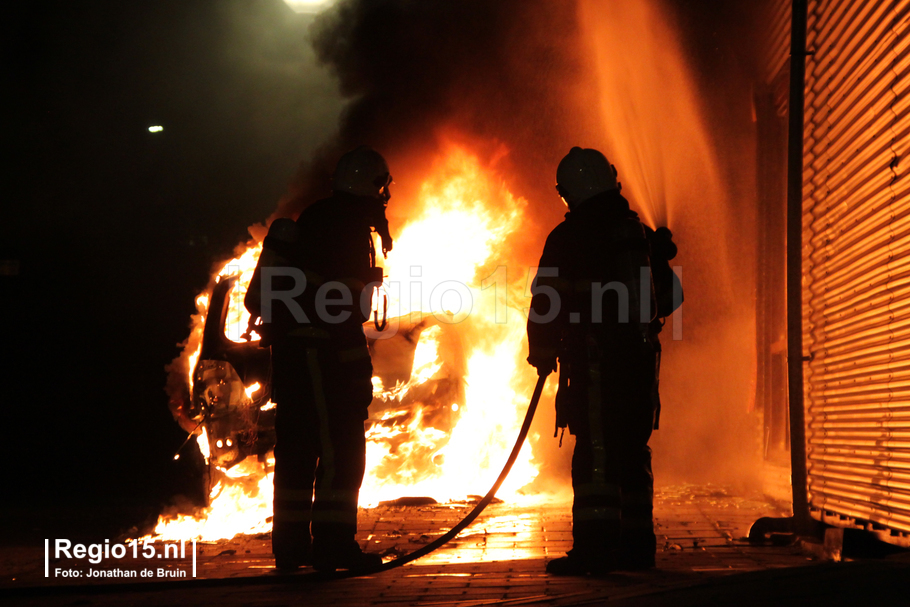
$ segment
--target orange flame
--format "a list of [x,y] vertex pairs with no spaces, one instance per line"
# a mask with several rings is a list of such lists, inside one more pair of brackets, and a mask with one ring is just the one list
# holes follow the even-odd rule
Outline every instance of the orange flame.
[[[376,423],[368,430],[367,471],[361,493],[361,504],[368,505],[406,495],[428,495],[442,500],[485,491],[495,479],[520,425],[531,375],[523,361],[525,318],[517,308],[510,308],[505,296],[512,285],[502,284],[500,289],[484,288],[485,279],[505,281],[506,275],[497,276],[496,265],[508,261],[502,257],[510,236],[518,230],[524,217],[525,200],[514,197],[477,159],[462,148],[454,148],[434,168],[434,175],[421,187],[420,206],[413,209],[415,218],[403,228],[386,263],[390,279],[390,316],[410,314],[413,322],[430,313],[442,323],[455,322],[468,347],[465,403],[451,406],[461,417],[451,433],[424,423],[420,411],[404,426]],[[438,375],[442,366],[438,342],[441,326],[423,331],[417,345],[410,383],[377,394],[381,400],[401,400],[408,390]],[[536,477],[530,449],[524,450],[501,494],[510,495]],[[409,440],[400,444],[395,441],[404,433]],[[390,473],[389,460],[400,462]],[[456,312],[451,320],[444,312]]]
[[[492,171],[481,166],[479,159],[460,147],[452,147],[434,168],[433,175],[423,184],[418,202],[410,207],[414,218],[402,228],[385,265],[390,317],[409,315],[414,323],[431,314],[440,323],[421,332],[409,381],[386,388],[379,377],[374,378],[375,399],[388,407],[367,431],[367,469],[360,496],[362,507],[407,495],[431,496],[443,500],[486,491],[495,479],[517,434],[534,380],[533,370],[524,363],[525,317],[517,303],[508,301],[509,294],[523,293],[526,276],[508,276],[503,267],[510,237],[522,226],[526,201],[513,196]],[[215,539],[268,530],[271,513],[271,473],[252,458],[222,474],[211,495],[211,505],[197,516],[159,521],[155,534],[163,537]],[[458,331],[466,345],[465,402],[448,405],[458,420],[454,429],[436,427],[425,418],[423,406],[411,411],[401,402],[410,391],[445,373],[445,353],[439,344],[442,332]],[[260,243],[244,250],[215,273],[219,277],[241,275],[232,293],[225,331],[228,338],[239,342],[250,317],[241,304],[262,247]],[[527,444],[499,496],[516,499],[517,491],[535,478],[537,470]],[[196,300],[200,315],[196,323],[200,333],[209,299],[203,294]],[[188,359],[190,374],[199,356],[198,344]],[[253,384],[246,388],[249,397],[261,387]],[[200,448],[209,448],[204,434],[199,437]]]

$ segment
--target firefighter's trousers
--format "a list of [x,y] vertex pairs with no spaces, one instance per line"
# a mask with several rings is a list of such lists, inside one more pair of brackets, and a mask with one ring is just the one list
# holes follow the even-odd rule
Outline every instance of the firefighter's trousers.
[[329,557],[350,550],[355,544],[357,504],[365,466],[364,422],[372,396],[372,368],[366,344],[339,348],[327,340],[316,340],[290,336],[272,346],[273,396],[277,406],[275,424],[276,437],[274,487],[273,552],[276,556],[302,561],[310,555],[312,530],[312,554]]
[[654,350],[646,344],[597,344],[592,341],[574,378],[580,413],[570,428],[577,438],[572,464],[573,501],[573,555],[593,559],[617,557],[645,564],[654,557],[656,547],[652,515],[653,485],[649,439],[653,430],[655,409],[652,391],[654,376]]

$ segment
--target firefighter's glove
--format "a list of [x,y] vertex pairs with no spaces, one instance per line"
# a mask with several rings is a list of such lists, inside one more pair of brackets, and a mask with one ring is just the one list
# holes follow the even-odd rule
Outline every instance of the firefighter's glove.
[[676,245],[672,240],[672,233],[667,227],[658,227],[655,231],[651,239],[651,243],[652,253],[659,258],[669,261],[676,257],[678,250]]
[[542,355],[538,354],[531,354],[527,359],[529,363],[537,369],[539,376],[544,377],[557,370],[557,356],[546,354]]
[[392,250],[393,246],[393,241],[392,237],[388,233],[388,229],[386,228],[385,232],[380,232],[382,250],[384,258],[387,258],[387,254]]

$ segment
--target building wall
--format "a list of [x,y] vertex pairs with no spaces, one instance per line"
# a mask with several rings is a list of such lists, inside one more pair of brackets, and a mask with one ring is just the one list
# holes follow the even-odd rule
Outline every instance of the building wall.
[[790,0],[773,0],[765,4],[761,22],[767,24],[760,64],[762,68],[761,79],[754,87],[754,101],[757,140],[758,228],[756,327],[757,390],[755,402],[763,417],[762,455],[764,460],[762,478],[765,493],[784,502],[791,499],[787,372],[786,256],[787,129],[789,84]]
[[[910,146],[910,56],[907,32],[910,21],[910,0],[855,1],[841,0],[809,0],[807,79],[806,83],[803,191],[803,321],[805,397],[810,509],[815,518],[836,526],[864,528],[895,544],[910,545],[910,181],[904,178],[910,159],[906,157]],[[780,65],[781,36],[781,23],[774,23],[777,31],[769,37],[767,85]]]

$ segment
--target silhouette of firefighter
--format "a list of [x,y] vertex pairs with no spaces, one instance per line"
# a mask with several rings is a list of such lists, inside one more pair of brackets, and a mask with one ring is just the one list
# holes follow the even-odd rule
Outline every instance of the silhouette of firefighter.
[[548,236],[532,289],[533,299],[528,325],[529,361],[544,376],[560,367],[556,428],[567,428],[577,438],[572,464],[574,546],[567,556],[548,562],[546,572],[557,575],[584,575],[654,567],[656,545],[652,515],[653,485],[649,439],[659,420],[658,380],[661,320],[681,303],[682,291],[668,262],[677,254],[668,228],[653,230],[644,226],[621,193],[615,169],[599,151],[574,147],[557,168],[557,191],[569,209],[565,219]]
[[292,570],[311,563],[317,570],[363,569],[382,564],[379,555],[363,553],[355,541],[358,496],[365,469],[364,423],[372,396],[372,365],[362,324],[369,318],[371,290],[382,281],[382,269],[376,267],[372,231],[379,233],[384,254],[393,247],[385,214],[391,178],[385,159],[370,147],[362,146],[341,156],[333,176],[333,195],[306,208],[295,222],[282,218],[272,223],[245,303],[254,317],[261,317],[256,329],[271,348],[273,398],[277,404],[272,545],[278,570]]

